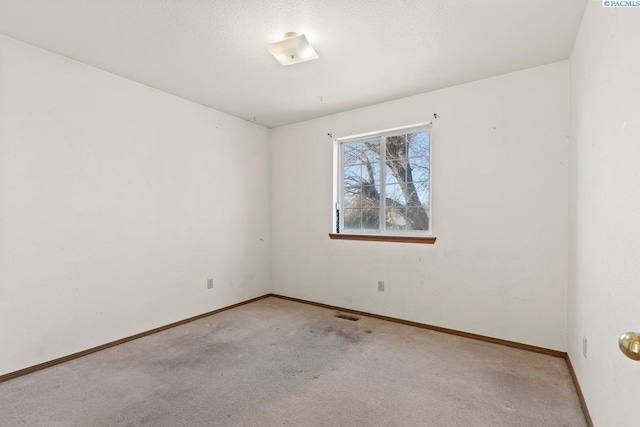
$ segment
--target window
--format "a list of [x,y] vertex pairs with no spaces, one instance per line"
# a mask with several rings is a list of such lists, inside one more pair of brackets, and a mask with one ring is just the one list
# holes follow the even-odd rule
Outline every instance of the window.
[[339,225],[338,233],[389,234],[400,234],[425,235],[431,232],[431,205],[430,164],[431,140],[430,125],[421,125],[376,133],[363,136],[338,139],[338,192],[337,217]]

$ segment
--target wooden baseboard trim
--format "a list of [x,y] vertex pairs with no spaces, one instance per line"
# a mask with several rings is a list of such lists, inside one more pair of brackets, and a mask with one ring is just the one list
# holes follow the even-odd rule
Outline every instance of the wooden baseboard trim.
[[150,335],[188,323],[228,310],[247,304],[269,297],[270,293],[262,296],[258,297],[205,313],[182,320],[147,331],[143,332],[127,337],[105,344],[65,356],[16,371],[5,374],[0,376],[0,383],[6,381],[34,372],[59,364],[97,352],[109,348]]
[[569,371],[577,393],[581,406],[586,422],[588,427],[594,427],[585,399],[580,386],[574,369],[571,362],[569,355],[567,354],[565,358]]
[[566,358],[567,354],[564,352],[520,343],[491,337],[460,331],[401,319],[355,310],[314,302],[286,296],[275,294],[269,294],[273,297],[292,301],[316,306],[333,310],[341,311],[388,321],[449,334],[515,348],[561,358]]

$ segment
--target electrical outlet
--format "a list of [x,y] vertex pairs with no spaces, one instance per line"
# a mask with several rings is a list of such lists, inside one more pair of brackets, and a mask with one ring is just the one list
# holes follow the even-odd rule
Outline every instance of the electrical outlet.
[[583,355],[586,360],[587,357],[587,340],[586,336],[583,336]]
[[213,279],[211,278],[212,279],[207,279],[207,289],[212,289],[213,287]]
[[378,291],[380,292],[384,292],[384,281],[378,281]]

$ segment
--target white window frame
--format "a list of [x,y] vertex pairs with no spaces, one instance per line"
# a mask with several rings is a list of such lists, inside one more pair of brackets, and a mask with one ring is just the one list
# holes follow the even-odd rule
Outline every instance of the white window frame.
[[[339,233],[374,235],[423,236],[433,236],[433,221],[432,217],[433,207],[433,172],[432,163],[433,129],[431,121],[417,124],[344,137],[334,139],[335,147],[337,151],[337,172],[336,176],[337,190],[337,200],[336,207],[339,213],[340,225]],[[428,129],[430,133],[429,144],[429,205],[428,218],[429,222],[427,231],[419,230],[386,230],[385,211],[386,203],[381,202],[386,200],[386,145],[385,138],[410,133],[424,131]],[[370,141],[378,138],[380,149],[380,188],[379,229],[344,229],[344,222],[344,145],[365,141]],[[334,214],[334,228],[336,219]]]

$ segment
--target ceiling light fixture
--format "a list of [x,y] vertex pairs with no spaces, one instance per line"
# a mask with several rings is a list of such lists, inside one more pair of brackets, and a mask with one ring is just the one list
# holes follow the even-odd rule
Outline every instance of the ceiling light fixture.
[[284,40],[277,42],[268,44],[267,48],[272,55],[279,61],[281,65],[291,65],[311,60],[318,59],[319,57],[307,39],[304,34],[298,34],[294,32],[289,32],[284,35]]

